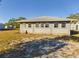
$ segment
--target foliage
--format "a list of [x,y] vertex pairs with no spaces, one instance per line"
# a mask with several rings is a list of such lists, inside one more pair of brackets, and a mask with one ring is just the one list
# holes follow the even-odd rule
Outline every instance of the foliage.
[[79,20],[79,13],[74,13],[76,14],[72,14],[66,18],[75,19]]
[[27,19],[24,17],[20,17],[18,18],[14,18],[8,19],[10,20],[6,23],[4,24],[8,26],[11,25],[16,26],[16,28],[19,28],[20,24],[21,23],[16,23],[16,21],[23,20]]
[[16,20],[25,20],[27,18],[23,17],[20,17]]

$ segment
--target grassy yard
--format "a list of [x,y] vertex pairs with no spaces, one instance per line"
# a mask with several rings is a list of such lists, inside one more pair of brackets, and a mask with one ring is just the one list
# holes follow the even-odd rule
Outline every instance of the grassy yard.
[[79,34],[76,34],[72,36],[79,37]]
[[[79,47],[78,49],[79,45],[79,40],[78,42],[79,38],[73,38],[69,36],[64,36],[66,37],[62,36],[57,36],[53,35],[49,34],[51,35],[41,34],[21,34],[20,35],[19,30],[8,30],[4,31],[0,31],[0,58],[1,56],[4,57],[4,56],[11,57],[12,56],[13,58],[13,54],[15,56],[23,57],[21,56],[26,56],[26,58],[29,54],[30,57],[34,55],[35,56],[36,56],[41,52],[42,53],[44,49],[45,54],[47,51],[50,51],[52,49],[53,50],[56,45],[57,49],[59,46],[59,50],[54,49],[57,51],[53,52],[51,51],[51,53],[48,53],[47,56],[49,57],[51,57],[49,56],[54,57],[55,54],[57,56],[58,54],[58,57],[69,57],[69,55],[73,57],[79,55]],[[61,44],[64,44],[62,45],[67,44],[61,48],[60,49]],[[79,34],[73,36],[78,37],[79,37]],[[45,50],[45,48],[48,49],[48,50]],[[50,48],[50,49],[47,48],[51,47]],[[23,44],[18,44],[21,43]],[[44,54],[43,56],[45,56]],[[60,43],[60,46],[59,45]],[[6,53],[7,52],[9,53]]]
[[[29,38],[25,40],[27,41],[35,40],[35,38],[38,38],[46,36],[46,37],[49,36],[53,37],[53,35],[42,35],[38,34],[40,35],[34,34],[21,34],[20,35],[19,30],[9,30],[5,31],[0,31],[0,51],[3,51],[9,49],[13,49],[17,46],[11,43],[17,43],[22,41],[22,39],[27,38]],[[33,40],[33,38],[34,38],[34,39]]]

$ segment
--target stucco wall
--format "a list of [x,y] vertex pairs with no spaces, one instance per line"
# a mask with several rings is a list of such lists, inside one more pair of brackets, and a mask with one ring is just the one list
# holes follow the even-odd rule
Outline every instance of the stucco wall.
[[77,24],[78,26],[78,32],[79,30],[79,24]]
[[71,26],[71,30],[76,30],[76,24],[72,23]]
[[58,35],[63,34],[70,35],[70,25],[71,24],[67,23],[65,28],[62,28],[60,23],[59,25],[58,23],[58,28],[54,28],[54,24],[52,23],[50,23],[48,28],[45,27],[43,28],[39,25],[38,29],[37,27],[36,29],[35,24],[31,24],[32,26],[30,29],[28,26],[28,24],[23,23],[25,24],[20,24],[20,32],[22,33],[26,33],[27,30],[28,33],[41,34],[51,34]]
[[74,24],[73,22],[71,25],[71,30],[75,30],[79,31],[79,23]]

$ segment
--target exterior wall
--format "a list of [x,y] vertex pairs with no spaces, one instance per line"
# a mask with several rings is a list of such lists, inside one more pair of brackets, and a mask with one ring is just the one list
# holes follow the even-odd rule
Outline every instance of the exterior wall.
[[28,24],[22,23],[24,24],[20,24],[20,32],[22,33],[26,33],[27,30],[28,33],[41,34],[49,34],[60,35],[61,34],[70,35],[70,25],[71,24],[67,23],[65,28],[62,28],[60,23],[58,24],[58,28],[54,28],[54,23],[49,23],[49,27],[48,28],[44,27],[43,29],[39,23],[39,27],[37,29],[35,25],[36,24],[31,24],[31,28],[28,28]]
[[24,23],[22,24],[20,24],[20,33],[26,33],[26,26],[25,28],[26,24]]
[[52,33],[55,34],[53,33],[61,35],[64,34],[62,35],[66,34],[64,35],[70,35],[70,24],[66,24],[66,27],[64,28],[61,27],[61,25],[60,23],[58,28],[52,28]]
[[[41,27],[41,25],[39,25],[39,27],[37,28],[35,27],[35,25],[34,25],[34,33],[41,33],[42,34],[44,33],[44,34],[49,34],[50,33],[50,27],[49,28],[45,28],[45,25],[44,25],[44,28]],[[50,26],[50,25],[49,26]]]
[[74,30],[79,31],[79,23],[74,24],[73,22],[71,25],[71,30]]
[[77,24],[78,26],[78,32],[79,30],[79,24]]
[[71,26],[71,30],[76,30],[76,24],[72,23]]
[[76,30],[79,31],[79,21],[77,22],[76,23]]

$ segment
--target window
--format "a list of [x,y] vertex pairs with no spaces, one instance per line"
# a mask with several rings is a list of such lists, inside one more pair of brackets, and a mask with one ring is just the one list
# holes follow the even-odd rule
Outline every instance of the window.
[[62,23],[62,28],[65,28],[66,26],[66,24],[64,23]]
[[41,24],[41,27],[44,27],[44,24]]
[[31,24],[28,24],[28,27],[31,27]]
[[49,26],[49,24],[45,24],[45,27],[48,28]]
[[54,28],[58,28],[58,23],[55,23],[54,26]]
[[39,27],[39,24],[37,22],[36,27]]

